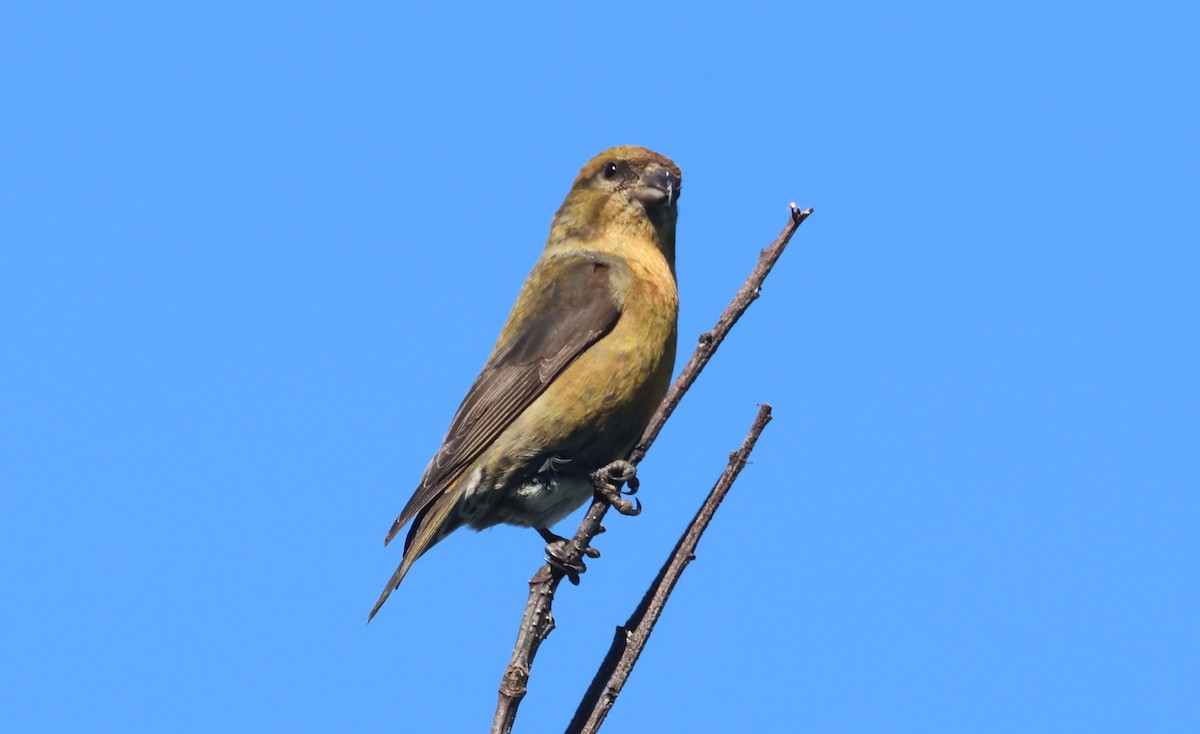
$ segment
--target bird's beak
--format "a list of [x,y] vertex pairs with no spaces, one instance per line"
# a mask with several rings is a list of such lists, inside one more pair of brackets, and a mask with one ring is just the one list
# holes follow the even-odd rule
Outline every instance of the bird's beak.
[[657,167],[644,174],[633,192],[633,198],[640,202],[647,207],[651,207],[674,204],[679,194],[679,181],[667,168]]

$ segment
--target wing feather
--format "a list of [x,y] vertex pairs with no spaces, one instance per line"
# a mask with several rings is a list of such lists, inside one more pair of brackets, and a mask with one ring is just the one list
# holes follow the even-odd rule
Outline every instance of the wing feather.
[[554,275],[548,282],[534,270],[517,303],[533,298],[522,320],[515,323],[516,309],[505,332],[516,329],[495,351],[470,389],[452,421],[443,444],[427,468],[422,481],[388,533],[385,544],[391,541],[398,531],[447,488],[473,461],[534,401],[569,363],[615,327],[621,312],[611,280],[625,275],[629,268],[624,262],[585,251],[559,257],[567,260],[553,269]]

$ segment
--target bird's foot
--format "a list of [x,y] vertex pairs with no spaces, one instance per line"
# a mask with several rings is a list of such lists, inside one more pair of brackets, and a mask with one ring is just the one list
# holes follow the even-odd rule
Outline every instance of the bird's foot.
[[[628,461],[617,460],[599,469],[591,475],[595,489],[595,494],[623,515],[635,516],[641,513],[641,501],[635,498],[632,503],[621,495],[632,495],[637,492],[639,484],[636,474],[636,467]],[[626,486],[623,492],[619,487],[622,483]]]
[[[576,546],[573,539],[560,536],[545,528],[537,528],[538,532],[547,543],[545,550],[547,556],[546,560],[552,566],[560,570],[573,585],[579,585],[579,575],[586,571],[586,566],[581,559],[572,558]],[[578,551],[583,555],[589,558],[600,558],[600,552],[589,546]]]

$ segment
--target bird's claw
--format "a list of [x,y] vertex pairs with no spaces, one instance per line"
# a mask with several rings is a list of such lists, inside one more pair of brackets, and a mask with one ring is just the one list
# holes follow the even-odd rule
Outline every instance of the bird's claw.
[[[572,560],[572,552],[575,548],[573,539],[561,537],[546,529],[539,528],[538,531],[547,542],[545,547],[546,561],[552,566],[562,572],[573,585],[579,585],[579,576],[586,571],[586,565],[580,560]],[[584,556],[594,559],[600,557],[600,552],[595,548],[588,546],[580,551]]]
[[574,560],[570,559],[572,542],[569,538],[547,544],[546,549],[546,561],[553,567],[562,572],[572,585],[579,585],[580,581],[579,576],[586,571],[586,565],[580,560]]
[[[620,513],[629,516],[635,516],[641,513],[641,502],[635,498],[633,502],[624,498],[622,494],[631,495],[636,493],[639,485],[636,475],[636,467],[630,462],[623,460],[617,460],[603,467],[592,474],[595,487],[596,495]],[[617,488],[623,482],[628,488],[622,491]]]
[[610,485],[595,488],[595,495],[623,515],[630,516],[635,516],[641,513],[642,507],[639,499],[635,498],[631,501],[622,497],[620,493]]
[[623,494],[628,495],[635,495],[640,487],[640,481],[636,476],[632,476],[625,480],[625,486],[622,491]]
[[631,495],[636,493],[639,487],[636,466],[626,460],[616,460],[594,472],[593,477],[605,484],[615,486],[624,483],[627,487],[622,493]]

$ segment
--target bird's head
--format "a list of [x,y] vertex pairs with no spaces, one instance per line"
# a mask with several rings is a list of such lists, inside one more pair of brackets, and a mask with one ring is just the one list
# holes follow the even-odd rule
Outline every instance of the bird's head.
[[637,146],[619,146],[604,151],[583,166],[552,225],[551,241],[557,239],[593,240],[598,238],[625,235],[642,239],[652,237],[668,259],[673,265],[677,203],[681,188],[681,171],[673,161],[653,151]]

